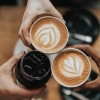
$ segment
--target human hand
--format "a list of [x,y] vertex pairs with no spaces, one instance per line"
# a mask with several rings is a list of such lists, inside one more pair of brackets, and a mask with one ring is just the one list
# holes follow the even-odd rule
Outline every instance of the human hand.
[[22,52],[20,53],[15,56],[14,56],[1,66],[0,67],[0,100],[31,100],[32,96],[40,93],[47,87],[45,86],[43,87],[38,89],[30,90],[23,88],[19,86],[14,82],[12,76],[13,78],[13,69],[15,65],[18,61],[24,54],[24,52]]
[[29,34],[30,28],[32,24],[36,18],[36,16],[40,14],[47,13],[52,15],[60,19],[65,23],[65,22],[62,16],[54,7],[49,0],[28,0],[27,6],[23,16],[22,23],[18,34],[21,39],[26,46],[30,47],[31,46],[30,37],[29,39]]
[[[72,46],[72,47],[82,50],[84,52],[94,60],[98,67],[99,71],[100,71],[100,52],[99,52],[92,47],[93,46],[87,45],[76,45]],[[85,90],[83,89],[88,90],[92,89],[96,90],[100,90],[100,72],[99,72],[98,76],[95,80],[88,82],[87,82],[80,86],[74,89],[76,91]]]

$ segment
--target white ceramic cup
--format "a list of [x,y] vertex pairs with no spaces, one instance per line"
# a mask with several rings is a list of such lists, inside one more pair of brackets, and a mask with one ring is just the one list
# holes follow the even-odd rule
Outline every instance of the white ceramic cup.
[[[46,15],[46,17],[44,14],[44,16],[37,18],[33,23],[30,30],[30,40],[33,47],[39,51],[41,51],[41,52],[49,54],[56,53],[63,49],[66,45],[68,41],[69,37],[68,29],[67,28],[65,24],[59,19],[55,17],[50,15]],[[42,49],[39,47],[33,42],[32,37],[32,29],[35,30],[33,28],[35,24],[41,20],[41,19],[45,19],[46,18],[52,18],[62,23],[65,28],[67,32],[67,36],[66,38],[65,36],[66,40],[63,45],[60,45],[62,46],[55,51],[53,52],[51,51],[50,53],[47,49],[47,51],[40,50]]]
[[[52,61],[52,65],[51,66],[52,68],[51,67],[52,73],[52,74],[55,80],[61,85],[65,87],[71,88],[80,86],[81,85],[86,82],[90,75],[91,71],[91,64],[89,60],[89,59],[85,53],[78,49],[72,48],[67,48],[65,49],[64,49],[56,55]],[[59,78],[59,77],[54,74],[53,70],[52,70],[54,66],[53,65],[54,62],[56,57],[58,57],[61,53],[66,52],[66,53],[70,51],[73,51],[71,52],[75,51],[80,53],[87,59],[89,66],[89,71],[88,76],[84,79],[86,80],[84,80],[80,83],[76,85],[70,86],[72,85],[67,85],[60,81]]]

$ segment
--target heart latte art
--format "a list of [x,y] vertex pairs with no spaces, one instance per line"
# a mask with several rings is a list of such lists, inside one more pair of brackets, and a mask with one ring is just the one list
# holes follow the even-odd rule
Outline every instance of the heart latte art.
[[80,52],[74,51],[67,51],[69,52],[64,51],[62,52],[55,57],[52,68],[53,75],[56,80],[59,80],[57,81],[65,86],[72,87],[73,87],[85,81],[89,75],[90,71],[90,64],[86,57],[82,54]]
[[36,49],[45,53],[54,53],[59,51],[64,48],[67,42],[68,38],[68,34],[67,29],[63,23],[59,20],[53,17],[52,17],[48,16],[50,17],[45,17],[40,19],[33,24],[31,31],[31,37],[30,35],[31,41],[33,45]]

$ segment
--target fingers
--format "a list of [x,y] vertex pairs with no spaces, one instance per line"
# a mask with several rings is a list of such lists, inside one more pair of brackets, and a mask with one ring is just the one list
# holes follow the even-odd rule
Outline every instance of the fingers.
[[18,54],[9,59],[4,65],[5,66],[4,69],[5,67],[7,71],[11,71],[16,63],[20,60],[20,58],[26,53],[23,51]]
[[[30,29],[30,28],[32,24],[35,20],[37,15],[37,13],[31,14],[33,13],[29,14],[25,15],[26,16],[22,18],[24,19],[23,22],[22,27],[26,27],[25,28]],[[22,28],[22,29],[23,29],[23,28]]]
[[20,30],[18,34],[24,44],[25,45],[29,47],[30,43],[31,45],[29,35],[29,30],[28,29],[24,27],[24,29],[20,29]]
[[86,83],[74,89],[75,91],[86,90],[98,90],[100,88],[98,84],[97,79],[95,80],[90,82],[86,82]]
[[[32,24],[36,18],[36,14],[32,15],[33,14],[29,14],[23,18],[23,22],[22,23],[24,24],[22,24],[18,34],[20,38],[21,38],[23,42],[26,46],[30,47],[31,43],[29,35],[30,33],[30,28]],[[25,17],[26,17],[26,18],[25,19]]]
[[20,87],[16,85],[15,87],[17,88],[14,88],[14,93],[20,95],[24,97],[31,97],[35,95],[39,94],[43,91],[45,90],[46,86],[44,85],[43,87],[36,89],[31,90],[30,88],[30,90]]
[[100,60],[100,53],[91,46],[89,45],[75,45],[72,47],[79,49],[83,51],[91,57],[92,57],[92,59],[96,61],[98,64],[98,60]]
[[29,42],[26,40],[25,39],[23,36],[23,33],[21,27],[18,34],[24,44],[24,45],[28,46],[30,42]]

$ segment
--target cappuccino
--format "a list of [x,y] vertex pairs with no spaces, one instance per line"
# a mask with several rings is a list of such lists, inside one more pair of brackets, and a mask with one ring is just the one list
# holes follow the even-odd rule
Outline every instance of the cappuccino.
[[66,49],[59,53],[54,59],[52,66],[52,72],[54,77],[57,81],[59,83],[64,86],[69,87],[74,87],[78,86],[82,84],[86,81],[90,74],[91,68],[91,66],[89,60],[85,54],[81,51],[77,49],[69,48],[67,49]]
[[31,28],[30,33],[30,39],[33,46],[38,50],[44,53],[53,53],[57,52],[61,50],[66,46],[68,39],[69,36],[68,31],[64,23],[57,18],[52,16],[44,16],[46,17],[41,17],[34,22]]

